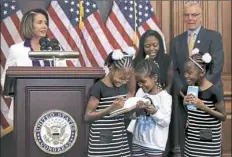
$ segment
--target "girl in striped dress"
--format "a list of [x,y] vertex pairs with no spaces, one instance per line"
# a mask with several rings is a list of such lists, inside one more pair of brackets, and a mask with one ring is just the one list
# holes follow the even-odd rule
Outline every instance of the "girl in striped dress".
[[125,125],[124,118],[124,114],[119,115],[115,117],[109,117],[109,113],[123,107],[124,103],[124,99],[126,98],[128,92],[126,83],[127,83],[132,75],[133,71],[133,67],[132,58],[136,51],[129,49],[125,52],[121,52],[120,50],[116,50],[109,54],[106,60],[106,64],[109,69],[109,73],[102,79],[97,82],[92,88],[86,111],[85,118],[86,121],[91,123],[89,134],[88,151],[88,157],[127,157],[131,156],[129,148],[128,140]]
[[[221,157],[221,124],[226,118],[226,113],[224,103],[224,97],[220,93],[216,87],[216,86],[206,79],[206,69],[211,60],[211,56],[206,52],[203,56],[197,52],[188,58],[189,59],[185,66],[185,77],[188,85],[194,85],[199,87],[198,97],[191,94],[184,96],[184,105],[192,104],[195,105],[196,109],[192,109],[187,107],[188,118],[186,126],[185,147],[184,152],[184,156],[189,157]],[[182,92],[186,94],[186,89]]]

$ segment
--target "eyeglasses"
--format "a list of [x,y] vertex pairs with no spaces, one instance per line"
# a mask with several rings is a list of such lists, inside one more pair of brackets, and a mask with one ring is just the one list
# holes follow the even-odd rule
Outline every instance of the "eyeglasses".
[[195,18],[201,14],[202,13],[194,13],[192,14],[184,13],[184,17],[186,17],[186,18],[190,16],[194,18]]

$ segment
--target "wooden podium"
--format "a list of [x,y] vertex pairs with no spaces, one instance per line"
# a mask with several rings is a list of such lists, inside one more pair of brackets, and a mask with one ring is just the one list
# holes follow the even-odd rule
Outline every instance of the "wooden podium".
[[70,149],[63,153],[56,155],[60,157],[85,157],[86,155],[88,140],[88,125],[84,121],[84,115],[89,93],[91,88],[96,81],[96,80],[101,78],[106,74],[102,68],[71,68],[49,67],[9,67],[6,73],[6,78],[4,91],[4,95],[10,95],[14,96],[14,132],[15,148],[11,150],[16,152],[14,157],[47,157],[56,156],[48,153],[39,148],[34,139],[34,128],[36,123],[43,113],[50,110],[61,110],[70,115],[76,123],[78,130],[76,141]]

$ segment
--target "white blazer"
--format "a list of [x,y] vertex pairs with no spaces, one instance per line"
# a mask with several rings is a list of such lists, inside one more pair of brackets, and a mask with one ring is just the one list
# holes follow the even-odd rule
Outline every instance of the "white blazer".
[[[28,52],[31,51],[30,47],[25,47],[24,44],[25,41],[22,41],[22,42],[12,45],[9,50],[9,53],[6,60],[5,68],[1,76],[1,85],[4,90],[5,77],[6,71],[10,66],[33,66],[32,61],[29,57]],[[13,120],[13,101],[12,101],[10,109],[8,116],[8,118]],[[58,64],[58,65],[62,67],[66,67],[67,65],[65,60],[60,60]]]
[[8,57],[7,55],[6,61],[5,68],[1,76],[1,84],[3,89],[4,89],[4,85],[5,79],[6,70],[7,70],[9,66],[32,66],[32,62],[28,55],[28,53],[30,50],[30,48],[24,46],[24,41],[21,42],[16,44],[15,44],[10,47]]
[[[4,86],[6,70],[11,66],[32,66],[32,62],[29,57],[28,54],[28,53],[30,50],[30,48],[24,46],[24,41],[19,43],[18,43],[11,46],[9,50],[9,53],[6,59],[5,69],[4,70],[1,76],[1,85],[4,90]],[[9,120],[13,120],[13,99],[12,99],[9,112],[8,115]]]
[[[21,42],[13,45],[12,45],[9,50],[9,55],[7,57],[6,61],[5,68],[1,76],[1,83],[2,87],[4,87],[5,77],[6,70],[11,66],[33,66],[32,61],[29,57],[28,53],[31,51],[30,47],[25,47],[24,45],[24,41]],[[66,60],[59,60],[58,62],[58,66],[63,67],[67,67]]]

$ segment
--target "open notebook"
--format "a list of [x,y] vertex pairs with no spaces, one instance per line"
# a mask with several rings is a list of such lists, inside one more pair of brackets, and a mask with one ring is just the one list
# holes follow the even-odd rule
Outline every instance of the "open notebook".
[[128,112],[134,109],[135,107],[136,109],[136,105],[138,101],[143,101],[145,103],[150,103],[150,100],[145,98],[139,97],[131,97],[129,98],[125,101],[125,102],[123,107],[110,113],[110,117],[112,117]]

